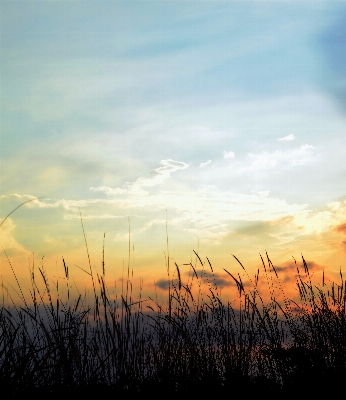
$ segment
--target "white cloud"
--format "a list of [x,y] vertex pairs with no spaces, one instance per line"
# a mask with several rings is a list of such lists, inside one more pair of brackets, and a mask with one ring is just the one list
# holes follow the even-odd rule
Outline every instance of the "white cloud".
[[296,166],[300,166],[317,162],[320,156],[312,153],[312,150],[316,149],[314,146],[307,144],[301,146],[290,151],[286,151],[276,150],[275,152],[249,153],[248,158],[250,164],[243,169],[247,170],[260,169],[265,170],[274,168],[281,169],[285,169],[290,168]]
[[235,157],[235,153],[233,151],[229,151],[229,152],[224,151],[223,154],[224,158],[227,159],[233,158]]
[[161,164],[162,166],[152,170],[149,178],[141,177],[137,179],[133,186],[144,187],[149,187],[159,185],[169,178],[172,173],[176,171],[188,168],[189,166],[187,163],[175,161],[170,159],[166,160],[161,160]]
[[4,251],[10,250],[14,250],[21,253],[30,254],[20,243],[18,243],[14,237],[14,233],[16,226],[11,218],[7,218],[7,219],[1,227],[0,232],[0,242],[1,246],[6,250]]
[[298,235],[315,234],[320,234],[326,231],[331,230],[335,227],[341,223],[345,221],[346,215],[346,200],[342,202],[332,202],[322,209],[312,210],[303,210],[294,216],[294,221],[296,225],[301,229]]
[[317,148],[312,145],[306,144],[304,146],[303,144],[300,148],[302,150],[313,149]]
[[160,163],[162,166],[152,170],[149,177],[142,177],[138,178],[135,182],[131,183],[127,183],[127,188],[115,188],[115,189],[108,187],[104,186],[98,187],[90,187],[90,190],[94,192],[105,192],[108,196],[117,195],[123,195],[130,194],[134,195],[147,194],[147,192],[142,188],[147,188],[152,187],[163,184],[170,177],[172,173],[176,171],[185,169],[190,166],[186,163],[172,160],[171,158],[166,160],[161,160]]
[[203,167],[208,165],[213,161],[211,160],[206,161],[208,162],[202,163],[201,162],[200,167]]
[[289,135],[276,139],[279,141],[291,141],[295,139],[295,136],[293,134],[289,134]]
[[267,191],[251,194],[245,194],[228,191],[221,191],[212,186],[207,186],[194,190],[179,193],[175,191],[146,192],[142,191],[131,192],[131,184],[128,189],[97,188],[99,192],[103,191],[114,198],[107,200],[112,202],[116,209],[128,210],[127,214],[141,210],[142,212],[149,211],[169,210],[171,217],[170,224],[178,227],[187,233],[191,233],[207,240],[216,242],[229,233],[229,224],[233,221],[269,221],[289,215],[294,215],[305,210],[308,204],[288,204],[285,200],[271,197]]
[[[90,191],[108,197],[100,198],[73,200],[60,200],[56,201],[47,199],[36,200],[30,203],[31,207],[42,208],[55,208],[60,207],[65,219],[79,218],[79,207],[88,208],[82,218],[92,220],[101,219],[105,220],[110,219],[124,218],[124,215],[139,216],[144,219],[145,223],[141,228],[137,229],[137,233],[150,229],[153,225],[159,224],[156,214],[168,209],[170,215],[170,223],[186,233],[197,235],[205,240],[217,242],[227,235],[234,221],[272,221],[289,216],[294,217],[294,222],[287,235],[287,240],[303,234],[318,233],[326,229],[335,222],[333,215],[335,210],[341,208],[338,202],[331,203],[329,209],[320,211],[308,209],[308,204],[291,204],[283,198],[271,197],[269,190],[261,190],[250,194],[231,191],[224,187],[209,186],[190,187],[185,190],[177,189],[174,182],[160,187],[174,172],[188,168],[188,164],[169,159],[161,161],[161,165],[157,168],[153,169],[148,177],[140,177],[119,187],[100,186],[96,187],[90,187]],[[236,163],[244,163],[243,172],[250,173],[254,169],[285,168],[312,162],[316,159],[313,146],[306,144],[289,151],[264,152],[256,154],[250,154],[244,159]],[[12,195],[23,199],[34,198],[30,195]]]
[[[58,201],[43,197],[37,197],[33,195],[27,194],[20,195],[16,193],[12,193],[7,195],[1,195],[0,200],[4,200],[6,199],[11,200],[11,198],[21,200],[23,207],[32,208],[54,208],[63,207],[64,209],[68,209],[73,201],[67,201],[63,199],[59,200]],[[13,211],[19,205],[21,204],[17,204],[13,207]]]

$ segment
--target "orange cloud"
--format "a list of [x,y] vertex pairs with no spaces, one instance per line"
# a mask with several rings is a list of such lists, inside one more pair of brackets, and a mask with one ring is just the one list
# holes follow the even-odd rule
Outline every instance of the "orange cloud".
[[341,233],[346,234],[346,223],[345,223],[338,225],[335,229],[336,231]]

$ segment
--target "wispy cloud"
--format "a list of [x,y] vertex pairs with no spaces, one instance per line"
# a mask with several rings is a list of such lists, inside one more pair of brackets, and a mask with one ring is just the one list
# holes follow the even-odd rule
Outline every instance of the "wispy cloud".
[[157,168],[152,171],[149,178],[143,177],[136,180],[133,186],[140,187],[149,187],[159,185],[169,178],[172,173],[176,171],[185,169],[189,167],[188,163],[176,161],[169,159],[167,160],[161,160],[161,165],[163,166]]
[[248,160],[250,161],[250,165],[244,169],[254,169],[258,170],[263,169],[269,169],[276,168],[285,169],[296,166],[301,166],[312,163],[316,163],[320,156],[313,153],[316,148],[312,145],[306,144],[299,147],[289,151],[285,151],[277,150],[273,152],[251,153],[248,154]]
[[170,178],[171,174],[179,170],[183,170],[189,167],[188,163],[176,161],[170,159],[160,161],[161,166],[151,171],[150,176],[148,177],[139,177],[136,181],[132,183],[128,183],[125,189],[121,188],[117,188],[113,189],[109,187],[104,186],[100,187],[90,187],[90,190],[94,192],[105,192],[108,196],[115,195],[122,195],[131,193],[134,194],[146,193],[142,188],[148,188],[156,186],[163,184],[166,180]]
[[276,139],[279,141],[291,141],[295,139],[295,136],[293,134],[289,134],[289,135]]
[[212,160],[208,160],[207,162],[203,163],[200,164],[200,167],[204,167],[210,164],[211,164]]

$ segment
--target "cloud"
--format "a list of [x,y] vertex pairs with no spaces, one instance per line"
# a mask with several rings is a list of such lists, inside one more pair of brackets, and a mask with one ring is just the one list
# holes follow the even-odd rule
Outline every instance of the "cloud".
[[[285,200],[270,196],[270,191],[265,191],[249,194],[221,191],[214,187],[208,186],[180,193],[174,191],[149,192],[133,194],[129,193],[115,195],[111,192],[111,198],[105,199],[104,207],[114,206],[119,216],[119,210],[127,210],[126,215],[138,214],[138,210],[149,210],[155,213],[154,221],[159,210],[169,210],[170,216],[170,226],[178,228],[187,234],[198,235],[199,238],[212,243],[217,243],[232,232],[237,235],[241,234],[246,236],[253,235],[265,237],[273,243],[285,244],[296,241],[300,235],[308,235],[319,234],[340,225],[340,221],[345,220],[346,210],[342,202],[334,202],[325,208],[313,210],[308,209],[308,204],[290,204]],[[150,218],[138,231],[150,230],[153,225]],[[102,205],[102,199],[98,199],[100,206]]]
[[142,177],[137,179],[133,186],[144,187],[149,187],[159,185],[169,178],[172,173],[176,171],[185,169],[189,167],[187,163],[175,161],[170,159],[166,160],[161,160],[162,166],[157,168],[152,171],[149,178]]
[[[1,227],[0,232],[0,243],[3,247],[8,255],[9,255],[13,252],[18,252],[26,254],[30,254],[30,252],[28,251],[19,243],[17,241],[14,237],[14,233],[16,226],[14,223],[11,218],[7,218],[7,219]],[[2,251],[2,249],[0,249],[0,254]]]
[[313,153],[316,148],[312,145],[308,144],[304,144],[299,147],[294,149],[291,151],[285,151],[277,150],[273,152],[252,153],[248,153],[248,161],[251,163],[246,166],[242,168],[245,170],[254,170],[252,169],[261,170],[266,170],[270,169],[277,168],[285,169],[297,166],[301,166],[309,164],[315,163],[319,160],[320,156]]
[[289,134],[289,135],[276,139],[279,141],[291,141],[295,139],[293,138],[295,138],[293,134]]
[[230,159],[235,157],[235,153],[232,151],[226,152],[228,151],[224,151],[223,153],[223,157],[226,159]]
[[166,290],[168,290],[170,284],[170,280],[166,279],[161,279],[159,280],[154,284],[161,289]]
[[[293,261],[287,262],[277,266],[275,264],[274,266],[276,271],[279,272],[286,274],[289,274],[292,278],[297,276],[297,267],[302,275],[304,272],[304,265],[302,260],[297,260],[297,264]],[[310,273],[316,271],[321,271],[326,268],[323,266],[312,260],[312,261],[305,260],[307,266]]]
[[271,226],[270,222],[269,222],[257,221],[259,222],[252,223],[248,225],[242,226],[235,230],[235,233],[239,235],[254,236],[260,236],[262,237],[270,232]]
[[338,208],[334,208],[335,206],[335,202],[327,205],[326,209],[304,211],[299,215],[298,213],[295,217],[295,222],[297,225],[302,227],[302,233],[310,234],[314,233],[319,234],[325,231],[330,231],[334,230],[336,225],[340,225],[340,220],[344,220],[346,216],[346,202],[340,204]]
[[211,160],[206,161],[208,162],[202,163],[201,162],[200,167],[203,167],[208,165],[213,161]]
[[346,223],[345,223],[338,225],[335,229],[336,231],[341,233],[346,234]]
[[[304,144],[306,145],[302,145],[300,148],[301,151],[304,151],[308,149],[316,149],[316,147],[312,145],[308,144]],[[296,152],[298,151],[300,150],[296,150]]]
[[[229,279],[228,275],[214,272],[212,272],[200,269],[196,269],[196,274],[197,272],[198,277],[202,282],[203,283],[208,283],[214,286],[214,285],[218,288],[223,288],[228,286],[232,286],[235,284]],[[191,272],[186,273],[191,277],[195,275],[194,271],[189,271]]]
[[55,208],[62,207],[66,209],[75,202],[71,201],[69,202],[63,199],[58,201],[47,198],[42,197],[38,198],[36,196],[28,194],[22,194],[12,193],[7,195],[1,195],[0,200],[11,200],[11,198],[17,199],[23,202],[30,200],[32,200],[28,203],[23,205],[23,207],[32,208]]
[[228,286],[232,286],[234,284],[229,280],[227,280],[223,278],[215,276],[215,280],[213,280],[213,282],[216,286],[218,288],[223,288]]
[[346,217],[346,202],[333,202],[322,208],[316,209],[303,209],[295,213],[274,219],[264,221],[264,220],[245,221],[245,219],[236,225],[231,234],[237,236],[247,236],[260,239],[262,243],[269,238],[275,239],[275,242],[271,241],[271,245],[286,245],[289,243],[295,243],[301,237],[306,237],[312,235],[331,234],[337,232],[346,233],[346,224],[340,224],[341,221],[345,221]]
[[217,240],[229,232],[229,222],[242,220],[251,221],[277,219],[306,210],[307,205],[289,204],[284,200],[270,197],[268,193],[241,194],[228,191],[221,191],[214,187],[209,186],[181,193],[174,191],[147,192],[141,191],[133,192],[122,189],[105,188],[105,192],[113,198],[109,199],[117,208],[134,210],[144,209],[154,211],[169,209],[171,216],[169,223],[195,235],[198,231],[198,236],[212,240]]
[[121,188],[117,188],[113,189],[109,187],[104,186],[98,187],[90,187],[90,190],[94,192],[104,192],[109,196],[114,195],[137,194],[143,194],[147,193],[142,188],[148,188],[160,185],[164,183],[170,177],[172,173],[179,170],[183,170],[189,167],[189,164],[183,162],[175,161],[171,159],[161,160],[160,163],[162,166],[155,169],[151,171],[149,177],[142,177],[138,178],[135,182],[127,184],[127,188],[123,189]]
[[[283,245],[296,241],[300,236],[319,234],[326,231],[335,232],[336,226],[342,232],[342,224],[346,219],[346,202],[332,202],[326,208],[313,210],[308,209],[308,204],[290,203],[284,199],[271,195],[269,191],[261,191],[250,193],[239,193],[209,185],[183,190],[176,190],[176,185],[167,185],[164,190],[160,187],[148,186],[143,189],[138,185],[143,184],[142,177],[130,182],[125,183],[122,187],[114,187],[103,186],[96,188],[90,187],[91,192],[100,192],[107,197],[76,200],[57,200],[45,198],[29,203],[23,207],[56,209],[62,214],[64,219],[79,219],[79,208],[84,208],[83,218],[92,220],[123,219],[128,216],[135,217],[138,222],[134,232],[141,234],[151,231],[158,225],[164,225],[164,220],[162,212],[169,210],[171,227],[185,234],[198,237],[209,243],[218,243],[229,235],[260,237],[268,242]],[[166,159],[167,162],[154,170],[153,181],[157,182],[157,176],[168,178],[172,172],[185,168],[187,164]],[[30,199],[35,196],[14,194],[6,196],[18,200]],[[306,145],[309,151],[311,145]]]
[[[224,273],[222,274],[208,271],[200,269],[197,269],[196,272],[201,283],[205,284],[209,284],[218,288],[222,288],[230,286],[234,286],[234,281],[230,280],[228,275]],[[163,290],[168,290],[170,282],[172,287],[172,283],[177,284],[177,280],[171,281],[167,279],[160,279],[154,284],[158,287]],[[192,277],[196,274],[192,271],[186,273],[187,276]]]

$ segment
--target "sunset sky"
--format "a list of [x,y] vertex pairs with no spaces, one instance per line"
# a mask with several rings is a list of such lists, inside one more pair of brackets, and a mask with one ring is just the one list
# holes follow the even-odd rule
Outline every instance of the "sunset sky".
[[193,260],[193,249],[211,261],[221,285],[229,278],[223,269],[239,271],[232,254],[236,255],[253,274],[266,250],[287,281],[293,283],[292,256],[299,260],[302,253],[317,276],[324,269],[332,276],[346,265],[346,1],[162,1],[1,1],[1,145],[0,221],[22,202],[38,197],[43,197],[21,207],[8,217],[0,229],[0,269],[6,282],[11,282],[11,271],[5,250],[20,279],[25,279],[34,260],[54,276],[63,275],[62,261],[64,257],[76,282],[82,286],[86,276],[76,265],[87,270],[88,261],[80,218],[81,211],[93,269],[100,270],[104,232],[106,266],[109,276],[118,276],[127,264],[130,231],[131,264],[136,279],[142,277],[149,291],[157,282],[157,290],[165,292],[167,244],[167,231],[169,255],[187,275],[186,264]]

